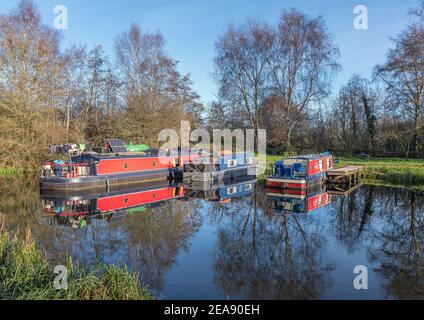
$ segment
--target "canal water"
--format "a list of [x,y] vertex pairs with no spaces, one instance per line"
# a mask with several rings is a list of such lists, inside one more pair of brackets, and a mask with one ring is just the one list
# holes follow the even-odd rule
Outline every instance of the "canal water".
[[[281,194],[254,181],[247,181],[213,187],[179,185],[146,187],[135,190],[110,190],[106,193],[96,195],[85,193],[77,195],[40,194],[36,180],[4,179],[0,181],[0,212],[6,215],[7,228],[11,231],[30,229],[36,244],[55,264],[65,264],[67,256],[72,256],[74,262],[89,267],[100,261],[109,264],[125,264],[140,274],[140,281],[145,284],[161,299],[391,299],[424,298],[423,242],[424,234],[424,194],[399,188],[365,185],[355,190],[333,191],[321,188],[304,195],[293,192]],[[357,290],[354,285],[355,278],[360,275],[363,285],[367,284],[367,289]],[[361,266],[359,275],[353,272],[356,266]],[[141,201],[151,204],[132,207]],[[117,211],[103,213],[113,208]]]

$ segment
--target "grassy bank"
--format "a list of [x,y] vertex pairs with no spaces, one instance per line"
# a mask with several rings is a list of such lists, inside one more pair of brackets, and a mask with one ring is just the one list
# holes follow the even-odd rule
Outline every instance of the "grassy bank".
[[29,232],[21,239],[16,236],[12,237],[6,231],[4,227],[4,216],[0,216],[0,299],[34,299],[38,300],[49,299],[88,300],[104,300],[117,299],[129,300],[136,299],[147,300],[154,299],[153,295],[146,288],[139,285],[138,275],[118,266],[108,266],[100,265],[93,271],[87,271],[82,268],[74,266],[70,258],[67,263],[68,273],[68,290],[55,290],[54,285],[54,280],[57,275],[53,271],[54,267],[36,247]]
[[[384,182],[390,185],[412,186],[420,188],[424,188],[424,159],[418,159],[386,158],[360,158],[352,157],[350,158],[341,158],[338,167],[350,165],[360,165],[365,167],[363,173],[365,179]],[[283,158],[283,156],[267,155],[267,166],[266,173],[262,178],[272,173],[272,168],[275,161]]]
[[23,175],[24,171],[25,170],[19,167],[9,167],[5,166],[7,167],[0,167],[0,177],[17,176]]
[[424,187],[424,160],[422,159],[383,158],[341,158],[338,167],[349,165],[359,165],[364,166],[363,174],[366,179],[383,181],[393,185],[399,185]]

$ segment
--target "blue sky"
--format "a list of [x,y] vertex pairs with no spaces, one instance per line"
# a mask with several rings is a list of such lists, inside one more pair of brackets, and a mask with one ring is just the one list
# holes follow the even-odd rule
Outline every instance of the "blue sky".
[[[398,34],[409,21],[408,12],[410,8],[417,5],[417,0],[258,0],[117,0],[40,0],[36,2],[46,24],[53,26],[54,15],[53,10],[56,5],[63,4],[68,8],[69,20],[68,30],[63,31],[65,47],[74,44],[86,44],[90,48],[100,43],[109,55],[113,57],[113,41],[116,35],[129,28],[132,22],[138,22],[143,30],[162,32],[166,39],[166,48],[170,56],[179,61],[179,70],[183,73],[190,73],[196,91],[201,95],[202,101],[206,103],[213,99],[217,89],[212,75],[213,71],[214,43],[219,35],[230,22],[242,22],[249,17],[254,17],[274,25],[278,23],[281,11],[285,9],[296,8],[311,16],[322,15],[341,53],[340,63],[343,69],[333,81],[333,92],[347,82],[355,72],[369,78],[375,65],[384,62],[387,50],[391,45],[390,38]],[[353,10],[356,5],[367,5],[369,17],[369,30],[357,30],[353,28],[354,15]],[[16,6],[18,0],[0,0],[0,12],[4,14]]]

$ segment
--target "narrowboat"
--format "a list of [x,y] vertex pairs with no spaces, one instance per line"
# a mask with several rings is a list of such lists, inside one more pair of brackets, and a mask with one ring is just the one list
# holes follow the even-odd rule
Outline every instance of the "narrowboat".
[[274,174],[266,179],[266,187],[294,189],[306,189],[315,185],[322,184],[326,181],[327,175],[327,171],[333,169],[334,165],[333,155],[326,153],[315,155],[308,155],[286,158],[281,161],[277,161],[274,166]]
[[326,191],[325,185],[317,185],[308,190],[292,189],[268,188],[266,189],[267,195],[271,200],[275,211],[289,211],[295,213],[309,213],[319,208],[330,204],[332,200],[332,195]]
[[154,150],[145,152],[128,152],[121,140],[117,139],[109,139],[102,148],[91,151],[81,153],[80,155],[70,157],[69,161],[57,160],[45,162],[42,168],[42,174],[40,178],[40,189],[67,190],[75,190],[101,188],[107,188],[113,185],[129,185],[142,182],[160,180],[166,180],[177,177],[182,177],[184,165],[190,163],[195,159],[197,159],[204,156],[196,151],[189,150],[185,151],[177,150],[171,152],[165,156],[159,156],[158,150]]
[[209,157],[204,161],[193,161],[185,165],[184,172],[184,179],[193,182],[202,182],[206,183],[219,181],[236,179],[242,177],[256,177],[256,166],[254,156],[252,152],[219,152],[221,153]]

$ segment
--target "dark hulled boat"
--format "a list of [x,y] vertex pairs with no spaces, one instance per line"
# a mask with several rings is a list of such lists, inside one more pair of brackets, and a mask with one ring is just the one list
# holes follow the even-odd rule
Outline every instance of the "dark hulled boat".
[[172,177],[182,176],[183,166],[202,156],[197,153],[188,150],[184,152],[177,151],[165,156],[160,156],[157,151],[138,153],[132,152],[128,152],[121,140],[114,139],[107,141],[101,152],[86,152],[76,156],[71,157],[69,161],[63,161],[59,160],[46,162],[43,165],[42,174],[40,178],[40,185],[41,189],[63,190],[75,190],[101,188],[106,188],[115,185],[130,185],[136,183],[162,180],[166,180]]

